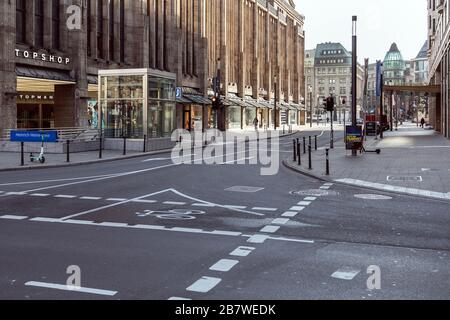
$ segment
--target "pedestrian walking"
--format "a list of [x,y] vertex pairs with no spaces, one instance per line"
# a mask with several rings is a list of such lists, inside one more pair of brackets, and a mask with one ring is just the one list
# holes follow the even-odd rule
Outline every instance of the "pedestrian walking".
[[420,124],[421,122],[421,128],[424,128],[426,122],[424,118],[422,118]]
[[255,128],[255,131],[259,131],[258,130],[259,121],[257,117],[253,120],[253,124]]

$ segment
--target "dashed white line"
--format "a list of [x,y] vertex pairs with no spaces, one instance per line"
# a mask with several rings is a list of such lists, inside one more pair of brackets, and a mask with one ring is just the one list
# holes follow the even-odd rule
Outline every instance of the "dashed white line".
[[295,206],[293,207],[292,207],[288,210],[292,211],[296,211],[299,212],[304,210],[306,208],[303,206]]
[[325,190],[329,190],[330,188],[330,186],[321,186],[320,189]]
[[274,220],[273,219],[272,224],[283,225],[287,224],[290,220],[291,219],[283,218],[278,218]]
[[317,200],[317,197],[307,197],[303,200],[308,201],[313,201]]
[[325,183],[324,186],[329,186],[330,187],[334,185],[333,183]]
[[331,277],[342,280],[353,280],[360,272],[360,270],[358,270],[351,268],[347,267],[343,267],[332,274]]
[[209,269],[212,271],[225,272],[231,271],[230,270],[233,268],[240,262],[236,260],[225,259],[223,259],[219,261]]
[[163,204],[168,205],[186,205],[186,202],[179,202],[169,201],[165,201],[167,202],[163,202]]
[[308,201],[302,201],[300,202],[296,205],[303,206],[307,206],[311,205],[312,202]]
[[269,237],[270,236],[265,235],[261,235],[257,234],[250,237],[250,238],[247,242],[251,243],[260,244],[264,243]]
[[259,232],[268,233],[275,233],[281,228],[278,226],[266,226]]
[[277,208],[271,208],[259,207],[256,207],[252,208],[252,210],[259,211],[265,211],[274,212],[278,210]]
[[239,236],[243,234],[239,232],[225,231],[216,230],[211,232],[210,233],[210,234],[215,235],[232,236]]
[[129,226],[125,223],[120,223],[108,222],[104,222],[100,224],[101,226],[114,227],[124,227]]
[[47,194],[35,193],[36,194],[32,194],[29,196],[36,197],[48,197],[51,195]]
[[109,198],[107,199],[106,200],[106,201],[111,202],[122,202],[128,200],[124,198]]
[[81,197],[78,199],[83,200],[100,200],[103,198],[101,197],[96,197],[84,196],[86,197]]
[[248,247],[242,246],[240,247],[239,247],[232,252],[231,251],[230,256],[242,257],[246,257],[252,253],[255,249],[254,247]]
[[169,301],[191,301],[192,299],[185,298],[179,297],[172,297],[167,300]]
[[234,209],[241,209],[243,210],[247,208],[246,206],[237,206],[231,205],[228,205],[224,206],[225,208]]
[[146,200],[142,199],[130,200],[125,199],[124,201],[128,201],[132,203],[137,203],[150,204],[154,204],[158,202],[155,200]]
[[203,277],[186,289],[188,291],[202,293],[207,293],[219,284],[219,283],[223,280],[219,278],[207,277]]
[[36,217],[36,218],[29,219],[31,220],[29,221],[36,222],[45,222],[49,223],[60,222],[60,220],[55,218]]
[[71,224],[88,225],[94,225],[94,222],[92,221],[76,220],[71,219],[67,220],[59,221],[62,223]]
[[216,206],[212,204],[199,203],[195,203],[193,204],[192,205],[192,206],[199,207],[211,207],[209,208],[214,207]]
[[10,215],[2,215],[4,216],[0,216],[0,219],[13,220],[24,220],[28,218],[27,216]]
[[69,195],[55,195],[54,198],[70,199],[78,198],[76,197],[78,196]]
[[286,212],[282,215],[282,217],[291,218],[296,217],[299,213],[300,212],[288,211]]
[[31,281],[26,283],[25,282],[25,286],[30,286],[44,288],[75,292],[86,293],[98,295],[109,296],[113,296],[117,294],[117,291],[104,290],[98,289],[79,287],[75,287],[64,285],[48,283]]
[[9,192],[5,193],[5,195],[25,195],[28,193],[24,192]]

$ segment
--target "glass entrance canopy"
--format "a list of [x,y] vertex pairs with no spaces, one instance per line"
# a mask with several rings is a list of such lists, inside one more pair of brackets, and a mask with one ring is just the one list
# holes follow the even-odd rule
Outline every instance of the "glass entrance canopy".
[[176,116],[176,74],[147,69],[118,69],[116,70],[99,70],[99,102],[100,110],[96,110],[107,138],[120,138],[125,137],[133,139],[143,139],[145,134],[148,138],[157,138],[170,137],[175,128]]

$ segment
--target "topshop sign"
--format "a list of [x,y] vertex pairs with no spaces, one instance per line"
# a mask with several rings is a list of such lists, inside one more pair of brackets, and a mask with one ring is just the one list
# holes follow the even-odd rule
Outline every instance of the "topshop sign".
[[35,60],[53,63],[64,65],[68,65],[71,60],[69,59],[71,58],[54,55],[25,50],[17,49],[15,49],[15,56],[27,59]]

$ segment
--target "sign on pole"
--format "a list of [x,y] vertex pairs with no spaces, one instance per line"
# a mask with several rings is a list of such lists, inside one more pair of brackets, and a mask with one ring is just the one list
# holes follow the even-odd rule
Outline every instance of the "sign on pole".
[[363,145],[363,127],[361,126],[347,126],[346,129],[346,149],[349,150],[358,150],[362,149]]
[[12,132],[11,130],[10,138],[11,142],[50,142],[50,143],[54,142],[58,142],[58,132],[56,131],[31,131],[17,130],[13,130]]

